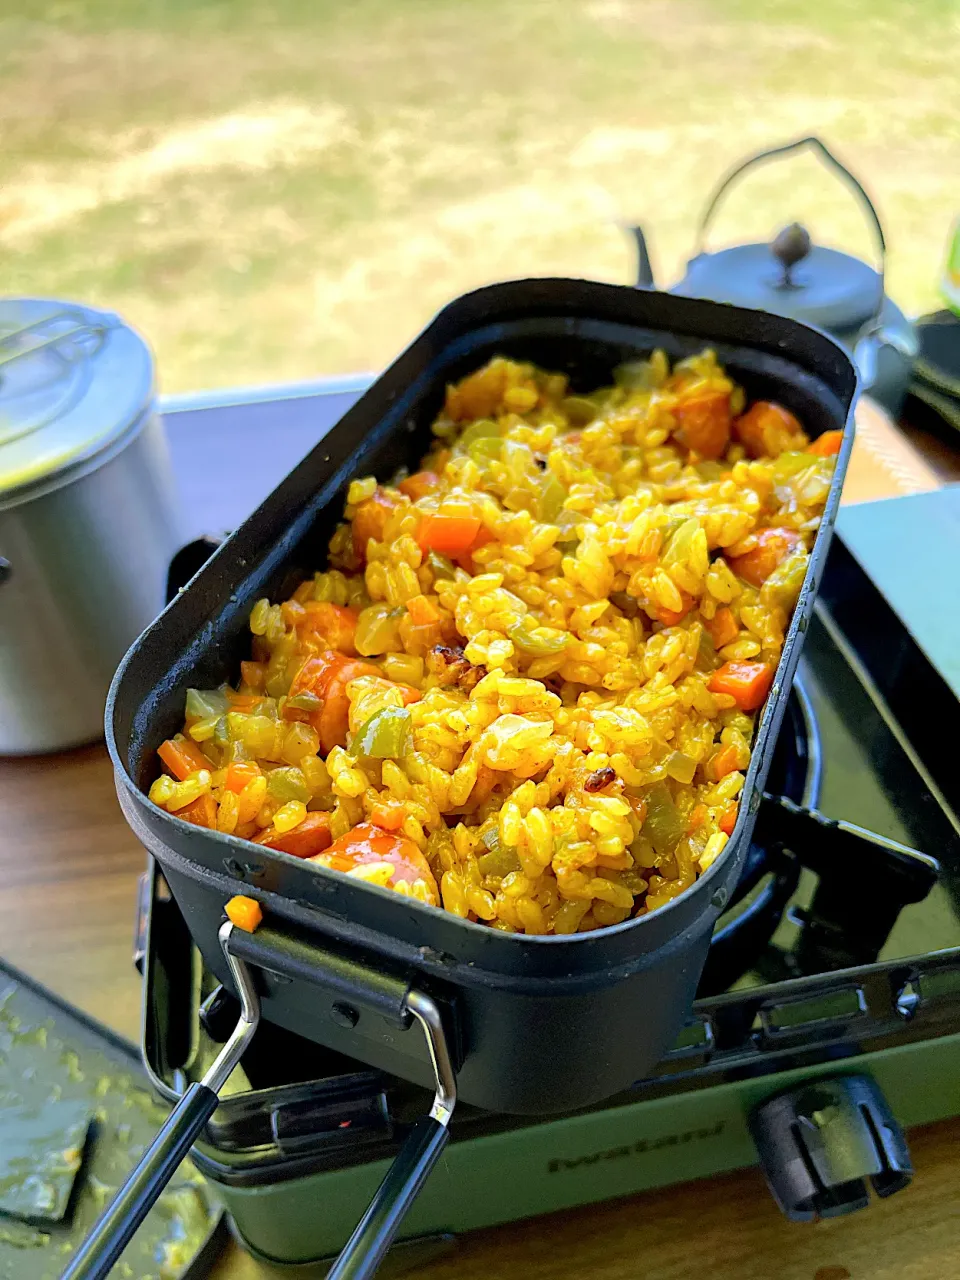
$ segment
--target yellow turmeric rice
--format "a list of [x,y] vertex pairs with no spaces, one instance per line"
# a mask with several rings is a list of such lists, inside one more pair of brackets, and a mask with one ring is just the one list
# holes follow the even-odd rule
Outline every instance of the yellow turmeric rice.
[[158,749],[165,771],[152,785],[149,798],[179,818],[313,861],[507,932],[567,934],[609,926],[660,907],[685,890],[722,852],[734,827],[757,714],[770,687],[829,488],[842,433],[830,431],[811,444],[793,414],[769,401],[750,404],[707,350],[670,368],[663,352],[617,369],[613,385],[587,395],[570,393],[566,377],[499,357],[449,389],[423,470],[384,485],[363,477],[349,486],[344,522],[331,539],[328,565],[281,603],[259,600],[251,612],[252,647],[236,687],[188,691],[184,730]]

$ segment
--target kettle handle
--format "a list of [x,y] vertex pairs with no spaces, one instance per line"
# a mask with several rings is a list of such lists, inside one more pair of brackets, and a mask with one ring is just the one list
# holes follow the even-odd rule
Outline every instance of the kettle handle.
[[748,170],[766,161],[808,149],[813,151],[827,168],[831,170],[845,182],[862,206],[874,235],[879,263],[878,272],[880,285],[874,325],[879,317],[885,294],[886,243],[881,223],[875,207],[859,181],[816,136],[809,136],[784,145],[759,152],[736,165],[721,181],[702,216],[696,238],[694,258],[704,253],[704,243],[718,205],[731,184]]

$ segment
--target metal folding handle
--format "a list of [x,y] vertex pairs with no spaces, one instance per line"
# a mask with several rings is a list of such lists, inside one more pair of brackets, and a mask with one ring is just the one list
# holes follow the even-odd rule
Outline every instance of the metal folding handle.
[[62,1280],[105,1280],[132,1237],[176,1171],[217,1107],[219,1092],[249,1046],[259,1025],[260,1003],[250,974],[245,965],[231,956],[227,946],[233,927],[229,922],[221,927],[219,938],[241,998],[241,1016],[232,1034],[203,1078],[189,1087],[138,1164],[63,1273]]
[[[251,1043],[260,1021],[260,1003],[250,969],[238,953],[255,936],[237,932],[229,921],[219,930],[219,941],[241,1001],[241,1019],[203,1079],[188,1088],[152,1144],[64,1272],[60,1280],[104,1280],[217,1107],[219,1092]],[[430,1112],[413,1127],[366,1211],[328,1275],[328,1280],[367,1280],[374,1275],[389,1248],[404,1217],[445,1148],[456,1100],[456,1080],[438,1006],[429,996],[419,990],[404,988],[401,1017],[417,1021],[424,1033],[434,1077],[435,1093]],[[373,1004],[384,1007],[392,993],[387,988],[376,993]],[[334,988],[344,975],[335,972]]]
[[456,1103],[456,1079],[439,1008],[431,997],[398,979],[330,951],[320,951],[312,942],[299,940],[288,932],[261,926],[254,934],[234,932],[224,945],[229,959],[245,961],[298,980],[304,980],[351,1004],[361,1004],[402,1027],[416,1020],[423,1032],[433,1073],[435,1094],[430,1112],[413,1127],[362,1218],[328,1274],[327,1280],[367,1280],[375,1274],[403,1219],[446,1146],[449,1136],[448,1126]]
[[885,293],[886,242],[879,216],[868,194],[857,178],[841,162],[817,136],[808,136],[787,144],[756,153],[737,165],[725,175],[716,189],[701,218],[696,238],[694,256],[702,255],[707,234],[720,201],[731,185],[747,171],[765,162],[806,150],[812,151],[828,169],[844,181],[861,205],[874,238],[878,261],[879,289],[875,317],[879,317]]

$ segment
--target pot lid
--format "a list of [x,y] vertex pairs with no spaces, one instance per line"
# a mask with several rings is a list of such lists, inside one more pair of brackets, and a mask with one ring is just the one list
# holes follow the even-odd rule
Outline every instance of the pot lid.
[[64,475],[113,446],[139,421],[153,394],[153,360],[144,340],[113,313],[68,302],[45,299],[0,299],[0,496],[7,497],[30,486]]
[[689,262],[687,274],[674,290],[678,294],[729,303],[785,316],[833,332],[857,329],[879,310],[882,288],[881,276],[867,263],[843,252],[819,246],[812,247],[786,269],[770,244],[745,244],[712,253],[701,253]]

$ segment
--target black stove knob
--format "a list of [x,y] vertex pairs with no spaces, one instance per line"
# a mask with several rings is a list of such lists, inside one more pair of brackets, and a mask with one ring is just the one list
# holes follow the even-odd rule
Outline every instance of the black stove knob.
[[820,1078],[763,1102],[750,1114],[749,1125],[770,1190],[786,1217],[794,1221],[810,1221],[843,1215],[868,1206],[870,1186],[878,1197],[889,1196],[910,1183],[913,1171],[905,1138],[877,1084],[865,1075]]

